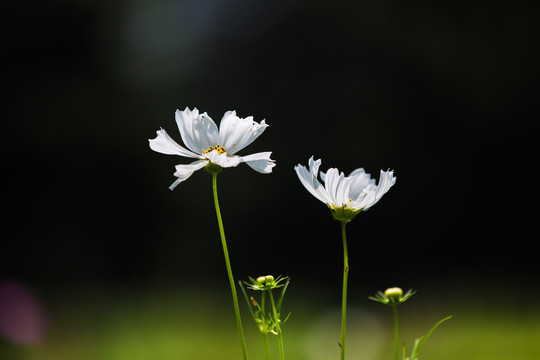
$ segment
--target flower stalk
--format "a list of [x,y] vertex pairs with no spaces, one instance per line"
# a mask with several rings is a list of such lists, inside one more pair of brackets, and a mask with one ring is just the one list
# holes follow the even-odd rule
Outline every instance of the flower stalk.
[[397,305],[398,304],[394,303],[390,306],[392,306],[394,315],[394,360],[399,360],[399,323]]
[[[396,182],[393,171],[381,171],[378,186],[373,178],[361,168],[356,169],[347,176],[336,168],[331,168],[325,173],[319,171],[321,160],[315,160],[313,156],[308,160],[308,167],[298,164],[295,169],[300,181],[309,192],[316,198],[327,205],[334,219],[341,222],[343,243],[344,268],[343,273],[342,304],[340,348],[340,359],[345,360],[346,336],[347,289],[349,269],[346,230],[346,224],[360,213],[367,210],[377,203],[381,198]],[[323,183],[318,181],[319,175]]]
[[225,261],[232,294],[235,313],[237,325],[238,335],[240,339],[243,357],[244,360],[247,360],[248,358],[247,350],[242,325],[235,283],[230,262],[226,241],[222,219],[219,204],[217,190],[217,172],[213,172],[212,176],[213,194],[217,218],[221,239]]
[[283,338],[280,324],[281,322],[279,314],[276,308],[276,303],[275,305],[274,297],[271,290],[266,290],[269,292],[272,308],[274,319],[275,326],[278,340],[278,345],[280,360],[284,360],[284,353]]
[[[370,296],[369,299],[392,307],[394,315],[394,360],[399,360],[399,324],[397,306],[406,301],[415,294],[415,291],[409,290],[404,294],[401,288],[397,287],[389,288],[384,292],[378,291],[374,296]],[[402,360],[418,360],[420,350],[426,341],[436,328],[445,321],[449,320],[453,316],[449,316],[442,319],[433,326],[426,336],[422,336],[415,341],[410,357],[405,357],[406,350],[404,345],[401,353],[403,353]]]
[[342,307],[341,330],[341,337],[340,342],[341,346],[340,351],[340,359],[343,360],[345,359],[346,332],[346,321],[347,299],[347,295],[348,275],[349,271],[348,258],[347,242],[346,233],[346,227],[347,221],[342,221],[341,223],[343,242],[344,267],[343,274],[342,302]]
[[[291,278],[279,276],[275,278],[271,275],[261,276],[255,279],[249,278],[252,283],[243,282],[250,290],[261,291],[260,305],[253,297],[248,297],[243,285],[239,282],[240,286],[253,318],[264,339],[266,360],[270,359],[269,345],[268,340],[268,332],[276,335],[278,339],[279,355],[280,360],[284,360],[284,350],[282,330],[282,325],[287,321],[290,314],[283,320],[281,320],[281,308],[286,290]],[[274,299],[272,289],[282,288],[281,293],[277,302]],[[265,301],[267,292],[270,299],[271,307],[270,312],[266,313]]]

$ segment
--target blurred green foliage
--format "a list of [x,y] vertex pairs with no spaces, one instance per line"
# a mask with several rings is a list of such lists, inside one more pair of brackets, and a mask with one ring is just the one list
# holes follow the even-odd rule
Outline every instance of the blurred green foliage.
[[[30,347],[21,347],[4,341],[0,343],[0,359],[13,360],[53,360],[63,359],[94,360],[145,360],[149,359],[168,360],[186,359],[191,360],[236,359],[240,358],[240,348],[235,330],[232,303],[226,293],[189,289],[174,291],[155,288],[146,290],[66,293],[49,302],[49,329],[45,340],[40,344]],[[402,309],[402,338],[409,345],[450,309],[455,317],[437,329],[423,350],[422,359],[431,360],[483,360],[488,359],[537,360],[540,355],[540,312],[536,309],[524,312],[518,307],[483,306],[465,302],[430,305],[419,303]],[[334,307],[319,303],[315,294],[296,294],[285,307],[293,313],[284,334],[286,358],[297,360],[316,360],[337,359],[339,352],[339,303]],[[366,299],[360,306],[351,306],[349,318],[350,359],[382,360],[392,358],[392,338],[391,315]],[[244,307],[244,319],[249,354],[251,359],[264,358],[262,340]],[[277,358],[276,338],[271,337],[272,357]]]

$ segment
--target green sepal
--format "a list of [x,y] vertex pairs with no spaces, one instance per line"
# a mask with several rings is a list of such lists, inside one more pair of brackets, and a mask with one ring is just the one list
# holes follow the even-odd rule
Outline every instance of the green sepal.
[[211,174],[216,174],[221,173],[224,169],[220,166],[216,164],[212,163],[210,163],[203,168],[206,172],[207,172]]
[[417,292],[410,289],[403,295],[403,296],[398,299],[393,299],[386,296],[384,292],[380,291],[379,291],[373,296],[368,297],[368,299],[387,305],[393,306],[394,305],[400,304],[404,302],[414,295]]
[[[282,277],[281,275],[277,277],[277,278],[270,282],[262,282],[264,283],[259,282],[255,279],[249,277],[251,284],[247,282],[243,282],[249,289],[254,290],[269,290],[286,286],[288,286],[289,281],[289,277],[288,276]],[[285,284],[280,284],[283,280],[287,280]]]
[[334,219],[343,222],[348,222],[352,220],[356,215],[360,213],[363,209],[355,210],[351,209],[346,206],[340,207],[339,208],[335,207],[328,206],[331,212]]

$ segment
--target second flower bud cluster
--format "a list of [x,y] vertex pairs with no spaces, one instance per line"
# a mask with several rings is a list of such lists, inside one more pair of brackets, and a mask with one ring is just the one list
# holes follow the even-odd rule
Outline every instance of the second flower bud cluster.
[[[283,320],[281,318],[281,308],[286,290],[290,281],[290,277],[283,277],[279,276],[275,278],[270,274],[265,276],[260,276],[255,279],[250,277],[250,283],[246,282],[239,282],[241,288],[244,294],[246,302],[249,307],[254,320],[263,336],[269,333],[277,335],[281,333],[280,325],[284,323],[288,318],[290,314]],[[243,285],[246,285],[248,289],[262,292],[258,300],[252,296],[248,297]],[[274,295],[272,289],[283,288],[277,302],[274,299]],[[270,301],[270,305],[267,311],[268,297]]]

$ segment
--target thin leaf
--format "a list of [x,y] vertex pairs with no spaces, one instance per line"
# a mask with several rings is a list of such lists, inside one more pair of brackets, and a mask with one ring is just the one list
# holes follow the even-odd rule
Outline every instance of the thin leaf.
[[289,312],[289,313],[285,319],[286,320],[282,320],[281,323],[282,324],[284,324],[289,318],[291,314],[291,312]]
[[277,309],[278,313],[281,309],[282,301],[283,301],[285,293],[290,281],[290,277],[283,286],[280,299],[278,300]]
[[[252,310],[252,305],[244,288],[241,281],[238,282],[239,284],[249,309],[255,322],[257,323],[257,318],[255,313],[253,309]],[[260,311],[260,307],[257,306],[259,309]]]
[[418,340],[422,339],[419,343],[417,349],[416,354],[413,355],[418,355],[422,347],[425,343],[429,337],[438,326],[444,322],[452,318],[452,316],[447,316],[449,317],[446,317],[437,322],[432,328],[426,335],[423,339],[421,338]]
[[411,352],[411,356],[410,360],[414,360],[417,356],[419,352],[418,346],[420,342],[423,337],[423,336],[417,339],[416,339]]

